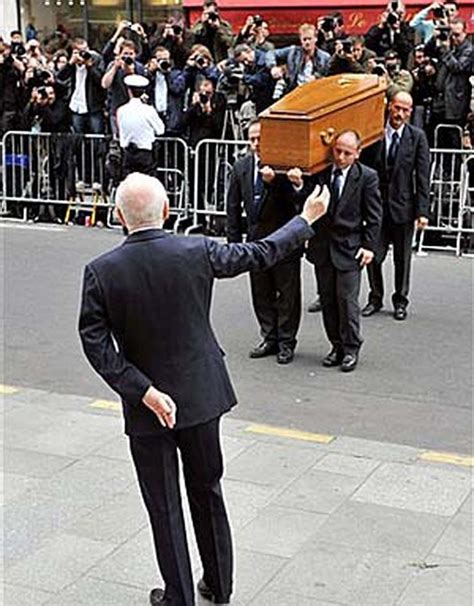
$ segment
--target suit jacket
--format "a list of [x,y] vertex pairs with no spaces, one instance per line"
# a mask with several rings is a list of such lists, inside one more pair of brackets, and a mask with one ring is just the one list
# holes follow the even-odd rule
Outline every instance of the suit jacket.
[[[101,85],[101,80],[103,75],[103,71],[99,63],[95,62],[92,66],[87,68],[87,73],[85,81],[86,100],[89,113],[102,112],[105,102],[106,96],[106,92]],[[68,63],[59,71],[56,77],[59,82],[70,82],[70,92],[72,97],[76,83],[76,69],[74,65]]]
[[[270,185],[265,184],[260,204],[257,208],[254,201],[254,189],[255,157],[253,153],[249,153],[234,164],[227,194],[227,236],[229,242],[241,242],[247,224],[247,241],[253,241],[264,237],[273,232],[289,221],[299,211],[300,203],[294,196],[290,185],[285,177],[277,175],[274,182]],[[246,222],[243,217],[243,210],[245,210]]]
[[394,167],[391,173],[387,170],[385,139],[377,142],[365,150],[362,155],[363,161],[376,170],[380,179],[380,188],[383,201],[384,219],[389,219],[396,224],[410,223],[420,216],[429,217],[429,190],[430,158],[429,145],[424,131],[410,124],[406,124],[403,131]]
[[[363,164],[356,162],[349,171],[338,203],[332,198],[326,215],[314,225],[315,237],[308,242],[307,256],[308,260],[316,265],[320,266],[331,263],[339,270],[344,271],[352,270],[360,268],[359,261],[355,258],[358,249],[362,247],[375,252],[380,235],[382,219],[382,204],[379,191],[379,182],[376,172]],[[316,185],[330,184],[331,179],[332,165],[321,173],[308,180],[299,196],[307,196]]]
[[160,434],[164,431],[154,414],[142,402],[143,395],[151,384],[172,396],[178,407],[176,428],[182,428],[200,424],[220,415],[236,404],[236,398],[224,362],[223,357],[210,323],[209,314],[214,278],[231,277],[250,270],[262,270],[274,264],[290,253],[314,233],[302,218],[298,217],[263,241],[245,244],[221,244],[206,238],[185,238],[171,235],[158,228],[131,234],[122,245],[93,260],[85,268],[79,326],[79,332],[85,354],[96,371],[122,398],[125,420],[125,431],[130,435]]

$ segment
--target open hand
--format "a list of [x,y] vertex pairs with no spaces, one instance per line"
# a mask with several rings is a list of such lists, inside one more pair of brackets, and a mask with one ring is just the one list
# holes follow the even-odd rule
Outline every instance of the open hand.
[[318,184],[311,194],[307,198],[304,205],[301,217],[311,224],[321,218],[327,211],[330,199],[330,193],[328,187],[325,185],[321,188]]

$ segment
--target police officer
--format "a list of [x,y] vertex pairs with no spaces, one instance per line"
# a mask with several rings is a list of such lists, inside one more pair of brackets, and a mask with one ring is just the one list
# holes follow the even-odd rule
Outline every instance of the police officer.
[[149,84],[149,80],[143,76],[137,75],[129,75],[124,80],[131,99],[117,110],[117,121],[119,133],[120,145],[123,151],[123,176],[125,177],[132,172],[140,172],[146,174],[152,174],[154,168],[153,155],[153,144],[156,137],[164,133],[165,127],[155,108],[145,103],[142,98]]

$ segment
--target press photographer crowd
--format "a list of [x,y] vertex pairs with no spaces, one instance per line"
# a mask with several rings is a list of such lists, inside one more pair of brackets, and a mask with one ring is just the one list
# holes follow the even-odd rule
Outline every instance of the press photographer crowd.
[[[122,21],[102,49],[91,49],[86,39],[70,37],[65,26],[41,40],[29,29],[26,42],[21,31],[12,31],[9,40],[0,40],[0,134],[14,130],[46,133],[101,134],[113,139],[112,153],[120,165],[119,180],[133,170],[151,172],[160,160],[153,152],[153,142],[162,135],[183,138],[193,150],[201,140],[222,138],[246,139],[249,122],[264,109],[297,87],[313,80],[344,73],[377,74],[387,79],[389,100],[398,92],[410,93],[414,104],[409,121],[426,132],[430,146],[434,146],[434,130],[437,124],[459,125],[464,131],[464,146],[472,146],[474,122],[470,107],[473,52],[465,21],[459,17],[457,2],[435,2],[407,20],[402,2],[389,2],[379,21],[362,36],[354,36],[347,30],[341,12],[319,17],[316,23],[303,23],[296,33],[299,43],[275,48],[265,15],[249,15],[241,31],[235,31],[221,15],[217,2],[205,0],[200,18],[189,29],[181,11],[172,11],[164,23],[142,24]],[[437,146],[459,147],[459,136],[448,131]],[[63,174],[51,175],[51,181],[63,181]],[[57,155],[62,156],[64,146],[60,145]]]

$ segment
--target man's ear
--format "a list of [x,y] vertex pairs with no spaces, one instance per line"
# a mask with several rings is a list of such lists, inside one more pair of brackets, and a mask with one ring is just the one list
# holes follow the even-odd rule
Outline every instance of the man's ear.
[[125,218],[120,208],[121,207],[116,206],[115,209],[115,211],[120,222],[122,226],[128,229]]
[[164,222],[168,219],[170,215],[169,200],[167,199],[163,207],[163,222]]

